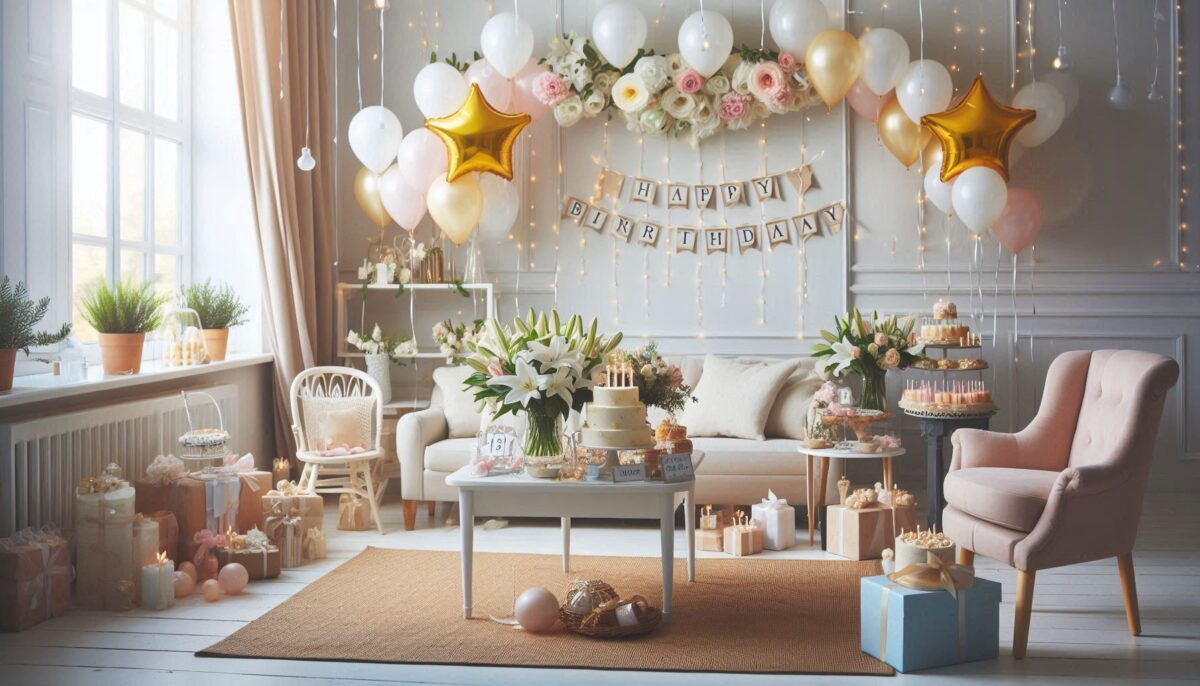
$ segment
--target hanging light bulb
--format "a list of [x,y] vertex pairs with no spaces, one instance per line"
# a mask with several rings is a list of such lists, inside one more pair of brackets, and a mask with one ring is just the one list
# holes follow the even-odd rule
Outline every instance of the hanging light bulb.
[[1110,105],[1119,110],[1128,110],[1133,108],[1135,101],[1132,91],[1126,86],[1119,73],[1118,75],[1115,84],[1109,92],[1108,97]]
[[296,162],[297,166],[301,171],[308,172],[313,170],[316,165],[316,161],[309,147],[304,146],[300,155]]
[[1058,71],[1068,71],[1071,65],[1070,61],[1067,54],[1067,50],[1066,46],[1060,44],[1057,49],[1057,54],[1053,59],[1051,64],[1054,69]]

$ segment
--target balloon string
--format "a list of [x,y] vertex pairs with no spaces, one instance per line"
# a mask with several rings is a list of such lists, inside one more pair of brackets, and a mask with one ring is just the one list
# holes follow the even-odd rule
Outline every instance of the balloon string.
[[1031,244],[1030,249],[1031,260],[1030,293],[1031,315],[1029,323],[1029,355],[1030,363],[1032,364],[1034,352],[1034,328],[1037,316],[1035,283],[1036,277],[1036,246]]
[[765,0],[760,0],[760,50],[765,49],[766,16],[765,15]]
[[996,347],[998,343],[998,312],[999,282],[999,266],[1002,255],[1002,246],[997,240],[997,259],[994,266],[993,291],[993,334],[992,339],[993,353],[997,352]]
[[386,49],[386,38],[384,22],[384,13],[387,9],[385,4],[379,11],[380,54],[379,58],[380,88],[380,107],[383,107],[384,101],[384,93],[386,82],[384,75],[384,68]]
[[1121,79],[1121,73],[1120,50],[1118,25],[1117,14],[1116,0],[1112,0],[1113,32],[1115,46],[1116,66],[1116,75],[1118,83]]
[[357,95],[358,110],[363,109],[362,85],[361,52],[361,11],[356,3],[355,8],[356,21],[355,23],[356,33],[355,40]]
[[279,99],[284,100],[284,69],[285,47],[285,39],[286,27],[284,14],[286,3],[284,0],[280,0],[280,19],[279,23],[280,41],[278,61],[279,79]]

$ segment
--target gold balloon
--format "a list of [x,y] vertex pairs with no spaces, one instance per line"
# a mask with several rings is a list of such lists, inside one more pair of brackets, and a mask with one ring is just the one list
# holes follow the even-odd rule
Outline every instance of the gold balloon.
[[445,142],[449,155],[447,180],[454,181],[470,172],[489,172],[509,180],[513,178],[512,163],[512,148],[520,132],[532,120],[528,113],[511,115],[497,111],[487,102],[477,84],[472,84],[466,100],[457,111],[445,117],[425,120],[425,126]]
[[483,207],[483,192],[476,175],[470,174],[453,181],[448,181],[440,175],[433,181],[427,194],[428,211],[433,220],[455,245],[462,245],[479,223]]
[[1035,119],[1036,111],[1003,106],[991,96],[981,76],[977,76],[970,89],[960,102],[947,111],[922,117],[922,121],[939,140],[943,153],[940,177],[944,183],[971,167],[982,166],[994,169],[1007,181],[1009,177],[1008,162],[1010,147],[1020,129]]
[[356,174],[353,184],[353,192],[358,205],[373,223],[381,228],[387,226],[390,222],[390,218],[383,205],[379,191],[379,182],[380,176],[364,166]]
[[858,41],[848,32],[838,29],[828,29],[816,35],[809,45],[806,55],[806,69],[818,94],[830,108],[840,102],[859,77],[863,63],[863,55]]
[[929,138],[929,132],[923,127],[912,121],[904,111],[893,93],[881,108],[876,124],[879,137],[888,149],[905,167],[909,167],[919,160],[922,150]]

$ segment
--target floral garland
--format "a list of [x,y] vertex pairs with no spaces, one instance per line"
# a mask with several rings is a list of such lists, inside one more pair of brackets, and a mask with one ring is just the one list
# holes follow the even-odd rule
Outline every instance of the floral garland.
[[445,356],[447,364],[452,365],[457,364],[467,355],[469,344],[476,344],[482,341],[485,333],[485,322],[481,319],[477,319],[470,323],[461,323],[455,324],[450,318],[434,325],[432,329],[434,340],[439,346],[440,353]]
[[660,136],[685,137],[692,146],[722,130],[742,130],[769,116],[802,110],[820,102],[801,61],[789,53],[740,47],[719,71],[706,79],[688,65],[679,53],[662,56],[643,50],[623,71],[606,62],[589,39],[572,32],[551,41],[549,53],[539,61],[550,69],[535,79],[532,92],[542,103],[552,108],[557,122],[566,128],[615,108],[623,114],[629,131]]

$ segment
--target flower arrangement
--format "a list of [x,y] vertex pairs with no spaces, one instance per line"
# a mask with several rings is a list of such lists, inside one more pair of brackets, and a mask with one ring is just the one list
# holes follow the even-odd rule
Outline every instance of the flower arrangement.
[[906,368],[916,361],[924,358],[924,345],[918,342],[913,330],[915,321],[911,316],[900,320],[894,315],[881,319],[875,311],[869,320],[864,319],[860,311],[856,308],[841,318],[835,317],[835,331],[822,330],[821,335],[827,342],[814,345],[812,356],[829,358],[823,369],[835,376],[841,376],[845,372],[863,377],[863,390],[861,405],[864,409],[884,409],[886,402],[884,394],[884,378],[888,370]]
[[832,381],[826,381],[813,396],[812,403],[807,414],[805,431],[807,447],[814,448],[833,447],[833,426],[823,422],[820,415],[829,408],[837,404],[837,397],[838,385]]
[[392,363],[402,366],[417,355],[418,349],[415,341],[409,335],[384,336],[379,325],[375,324],[370,336],[364,337],[352,329],[346,337],[347,342],[361,352],[367,355],[386,355]]
[[656,342],[650,342],[644,347],[635,348],[626,359],[637,372],[635,379],[641,400],[646,406],[657,407],[666,410],[673,424],[676,413],[684,409],[689,401],[695,402],[695,398],[691,396],[691,387],[683,383],[682,373],[678,366],[670,363],[659,355]]
[[484,320],[476,319],[469,325],[465,323],[455,324],[452,320],[448,319],[433,325],[432,334],[439,347],[441,354],[445,356],[447,364],[455,364],[467,353],[467,343],[476,343],[482,339],[484,332]]
[[556,121],[565,128],[614,108],[623,112],[628,130],[644,134],[685,137],[693,147],[723,129],[736,130],[747,128],[770,115],[798,111],[820,102],[802,65],[793,54],[739,47],[720,70],[706,79],[687,64],[680,54],[660,55],[642,50],[623,71],[606,62],[588,39],[573,32],[552,39],[548,54],[539,61],[550,69],[536,79],[533,86],[534,96],[553,110]]

